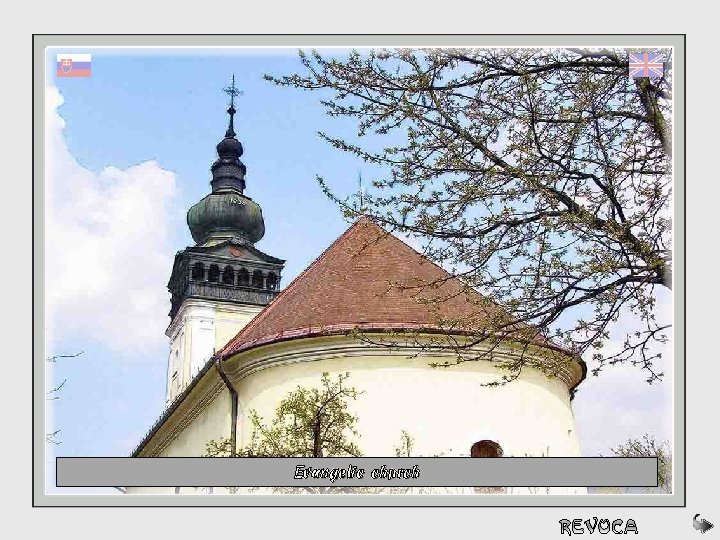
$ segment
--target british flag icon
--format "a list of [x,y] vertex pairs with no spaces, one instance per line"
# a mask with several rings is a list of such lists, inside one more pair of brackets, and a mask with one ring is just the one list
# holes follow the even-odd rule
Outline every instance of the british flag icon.
[[663,59],[660,54],[646,53],[629,53],[629,75],[631,78],[644,77],[662,77],[664,68]]

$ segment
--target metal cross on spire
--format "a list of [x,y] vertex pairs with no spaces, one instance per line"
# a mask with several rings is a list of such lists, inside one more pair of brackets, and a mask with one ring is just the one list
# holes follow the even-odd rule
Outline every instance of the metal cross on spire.
[[228,129],[226,133],[226,137],[233,137],[235,136],[233,120],[233,117],[236,112],[234,105],[234,97],[239,95],[243,95],[243,92],[237,89],[235,85],[235,78],[233,73],[230,86],[223,88],[223,92],[227,93],[230,97],[230,103],[229,107],[227,111],[230,117],[229,121],[229,125]]

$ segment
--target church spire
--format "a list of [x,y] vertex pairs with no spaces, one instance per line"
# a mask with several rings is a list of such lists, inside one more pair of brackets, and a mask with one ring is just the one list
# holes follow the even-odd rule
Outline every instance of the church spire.
[[187,221],[194,243],[176,254],[169,282],[171,323],[166,334],[172,341],[168,367],[167,404],[171,403],[220,347],[278,294],[284,261],[258,250],[255,245],[266,232],[261,206],[245,194],[245,166],[239,161],[244,149],[236,137],[234,124],[235,98],[240,94],[234,77],[223,91],[230,97],[226,106],[229,120],[222,119],[216,128],[227,127],[224,137],[217,146],[218,158],[212,165],[211,191],[188,210]]
[[235,87],[235,78],[233,73],[230,86],[224,88],[223,91],[230,96],[230,102],[229,107],[227,111],[229,115],[229,125],[225,135],[226,138],[234,138],[236,134],[234,131],[233,118],[236,112],[234,105],[234,97],[238,95],[244,94]]
[[245,178],[246,168],[239,158],[243,153],[242,144],[235,138],[236,134],[234,130],[234,116],[237,112],[234,106],[234,98],[243,93],[235,87],[235,79],[233,74],[231,84],[222,90],[230,96],[229,108],[227,110],[229,117],[229,122],[225,137],[217,146],[218,158],[211,168],[213,178],[211,182],[213,192],[233,190],[242,194],[246,186]]
[[211,166],[212,178],[211,182],[212,192],[189,210],[187,220],[194,240],[199,244],[203,244],[232,238],[253,244],[259,241],[265,233],[264,222],[260,206],[244,194],[246,169],[240,158],[243,154],[242,144],[237,140],[234,128],[234,116],[237,112],[234,106],[234,98],[243,93],[236,87],[234,74],[229,85],[222,90],[229,95],[229,106],[227,110],[229,117],[228,127],[224,137],[217,146],[218,159]]

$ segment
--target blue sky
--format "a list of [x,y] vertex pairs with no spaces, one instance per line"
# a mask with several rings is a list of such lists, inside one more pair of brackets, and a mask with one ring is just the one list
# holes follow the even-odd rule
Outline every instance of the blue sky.
[[[244,95],[237,98],[235,130],[246,151],[242,159],[248,169],[246,193],[262,206],[267,232],[257,247],[265,252],[287,260],[282,285],[286,285],[348,227],[339,210],[320,191],[315,176],[323,176],[336,191],[346,195],[356,191],[358,171],[370,182],[373,172],[355,157],[332,148],[316,134],[320,131],[352,138],[356,128],[347,120],[327,117],[316,93],[277,87],[263,80],[264,73],[287,74],[302,69],[294,49],[166,50],[65,49],[48,51],[46,118],[46,293],[47,355],[85,352],[79,357],[54,363],[54,383],[68,379],[57,400],[48,402],[48,414],[62,444],[48,448],[58,456],[127,455],[162,411],[164,403],[169,299],[166,288],[175,252],[193,243],[184,219],[188,208],[209,192],[210,166],[227,124],[227,96],[221,91],[233,72]],[[640,370],[622,367],[586,381],[574,404],[583,450],[593,455],[649,430],[662,439],[671,438],[671,375],[666,382],[648,388]],[[55,78],[55,53],[72,51],[92,53],[91,78]],[[670,306],[669,296],[659,300]]]

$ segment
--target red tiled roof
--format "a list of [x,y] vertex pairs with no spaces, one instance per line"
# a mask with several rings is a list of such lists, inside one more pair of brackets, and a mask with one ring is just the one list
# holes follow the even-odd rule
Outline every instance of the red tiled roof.
[[[380,330],[447,330],[453,318],[459,322],[454,328],[459,333],[468,326],[481,329],[484,321],[496,317],[508,322],[509,316],[495,304],[472,289],[465,288],[460,281],[366,217],[361,217],[221,350],[219,354],[226,358],[240,351],[263,344],[300,337],[350,331],[354,328]],[[549,345],[543,339],[537,339],[538,344]]]

